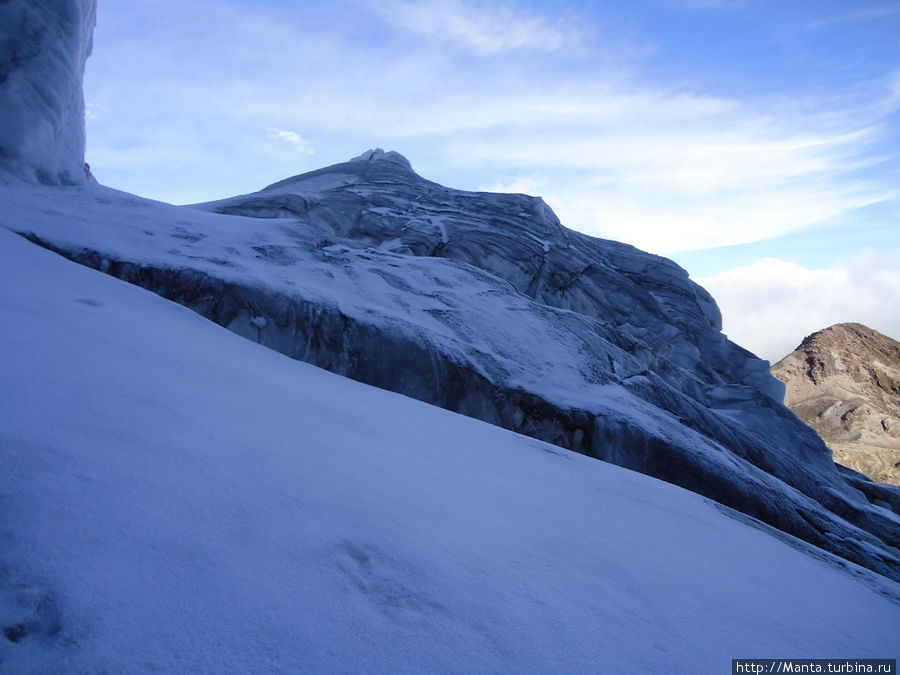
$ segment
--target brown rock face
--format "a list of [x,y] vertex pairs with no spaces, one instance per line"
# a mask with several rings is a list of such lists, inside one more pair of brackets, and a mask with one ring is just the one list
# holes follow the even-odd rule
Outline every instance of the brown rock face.
[[797,349],[772,367],[772,374],[786,384],[785,404],[806,423],[818,432],[833,451],[835,461],[862,473],[879,482],[900,485],[900,343],[861,324],[845,323],[832,326],[806,337]]

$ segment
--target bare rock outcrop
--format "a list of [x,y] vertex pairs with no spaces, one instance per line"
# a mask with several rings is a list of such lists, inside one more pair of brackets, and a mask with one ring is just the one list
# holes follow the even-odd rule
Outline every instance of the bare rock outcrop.
[[773,366],[772,373],[786,384],[785,403],[805,422],[817,431],[833,451],[835,461],[862,473],[879,482],[900,485],[900,342],[858,323],[844,323],[832,326],[806,337],[796,350]]

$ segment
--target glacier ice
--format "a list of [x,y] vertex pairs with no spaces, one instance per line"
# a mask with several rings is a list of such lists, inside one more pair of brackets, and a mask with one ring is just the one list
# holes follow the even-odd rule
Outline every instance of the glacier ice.
[[[781,385],[768,374],[768,364],[724,338],[716,302],[675,263],[624,244],[591,238],[564,228],[544,201],[529,196],[457,191],[421,178],[401,154],[375,149],[349,161],[281,181],[257,193],[190,208],[173,207],[94,185],[67,188],[3,181],[1,225],[70,258],[153,291],[274,350],[344,375],[678,484],[882,574],[900,579],[900,491],[836,469],[824,444],[781,404]],[[4,169],[28,183],[82,183],[83,120],[80,81],[95,9],[93,2],[27,3],[10,0],[0,5],[10,31],[0,92],[12,123],[2,140]]]
[[10,192],[7,227],[75,260],[170,298],[255,342],[332,371],[678,484],[888,576],[900,577],[900,492],[838,472],[822,442],[779,402],[780,388],[767,373],[767,364],[722,336],[715,302],[674,263],[623,244],[595,239],[565,229],[541,200],[527,196],[460,192],[422,179],[394,155],[376,153],[289,179],[258,192],[194,208],[163,205],[95,186],[64,191],[41,187],[41,202],[58,216],[48,219],[24,192]]
[[88,175],[84,162],[85,136],[82,79],[85,62],[91,50],[97,0],[54,0],[50,2],[31,2],[27,0],[6,0],[0,3],[0,109],[2,116],[0,127],[0,170],[31,182],[71,185],[84,183]]

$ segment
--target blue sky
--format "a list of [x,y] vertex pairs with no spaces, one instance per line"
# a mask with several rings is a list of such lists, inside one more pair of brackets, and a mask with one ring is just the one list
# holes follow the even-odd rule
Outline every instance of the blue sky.
[[726,334],[767,359],[781,358],[809,332],[839,321],[859,321],[900,339],[900,38],[900,2],[893,0],[655,0],[584,3],[483,0],[289,2],[285,0],[100,0],[94,50],[85,77],[89,161],[101,183],[178,204],[249,192],[291,175],[345,160],[375,146],[402,152],[421,175],[451,187],[541,194],[567,226],[674,258],[714,294],[723,310]]

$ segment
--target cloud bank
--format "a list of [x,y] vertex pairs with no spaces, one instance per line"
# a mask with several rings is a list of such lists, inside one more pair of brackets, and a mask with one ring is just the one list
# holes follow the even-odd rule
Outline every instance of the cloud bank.
[[887,252],[867,251],[842,260],[827,268],[810,269],[789,261],[772,258],[762,259],[750,265],[733,269],[713,277],[695,280],[713,294],[722,310],[725,333],[734,341],[773,363],[795,349],[806,335],[836,323],[849,322],[861,323],[900,341],[900,274],[900,249]]

